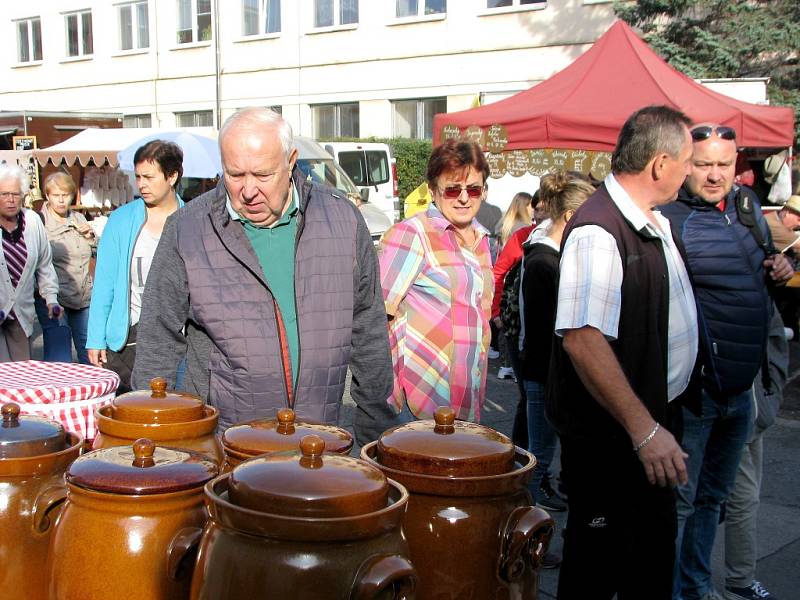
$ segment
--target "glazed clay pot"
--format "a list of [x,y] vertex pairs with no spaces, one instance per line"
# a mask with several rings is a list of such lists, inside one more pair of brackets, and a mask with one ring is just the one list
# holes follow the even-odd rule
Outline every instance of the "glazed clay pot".
[[554,529],[553,521],[545,512],[532,506],[527,486],[536,462],[530,453],[514,446],[507,437],[487,427],[454,420],[454,412],[448,407],[440,407],[435,414],[435,420],[418,421],[387,430],[380,439],[362,448],[362,458],[408,488],[410,497],[403,525],[410,546],[411,559],[419,574],[418,597],[423,600],[512,600],[537,598],[538,568],[547,548]]
[[160,446],[188,449],[204,453],[221,465],[224,455],[216,431],[219,417],[216,409],[205,404],[200,398],[183,392],[167,391],[165,378],[155,378],[150,381],[151,390],[134,391],[119,396],[110,404],[97,409],[95,413],[98,431],[92,446],[93,450],[118,446],[129,446],[140,437],[150,439]]
[[43,600],[47,598],[45,568],[50,533],[46,527],[35,528],[32,514],[39,523],[48,523],[55,517],[57,505],[36,501],[42,492],[63,481],[63,475],[70,463],[79,456],[84,440],[80,435],[65,432],[60,424],[34,416],[21,415],[18,404],[9,403],[2,406],[2,424],[0,428],[0,566],[0,596],[5,600]]
[[331,600],[409,599],[414,597],[416,574],[408,558],[408,548],[400,526],[408,495],[402,486],[385,478],[380,471],[355,458],[324,452],[324,443],[320,437],[311,434],[302,439],[300,452],[273,453],[246,461],[206,485],[206,497],[210,518],[202,539],[193,577],[191,599],[196,600],[282,600],[292,598]]
[[173,448],[156,447],[150,439],[136,440],[133,446],[106,448],[88,453],[75,461],[66,474],[66,488],[62,487],[60,499],[66,501],[54,528],[48,555],[47,570],[50,600],[93,600],[137,597],[152,600],[178,600],[188,597],[194,548],[207,518],[203,503],[203,485],[218,474],[218,466],[204,454]]
[[325,444],[326,451],[348,455],[353,446],[353,436],[346,430],[335,426],[305,421],[298,421],[293,410],[285,408],[277,412],[276,419],[261,419],[233,426],[227,429],[222,435],[222,443],[225,455],[224,473],[246,460],[270,452],[297,450],[303,437],[313,434],[322,438]]

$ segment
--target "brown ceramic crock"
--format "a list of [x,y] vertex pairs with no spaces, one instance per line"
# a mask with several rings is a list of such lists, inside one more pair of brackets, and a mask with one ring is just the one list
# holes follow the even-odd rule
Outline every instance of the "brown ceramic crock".
[[167,381],[163,378],[155,378],[150,381],[151,389],[130,392],[117,397],[110,404],[97,409],[95,413],[98,431],[92,446],[93,450],[118,446],[129,446],[140,437],[150,439],[160,446],[188,449],[205,453],[220,465],[225,457],[216,431],[219,418],[217,409],[205,404],[199,397],[183,392],[167,390]]
[[376,599],[397,600],[415,598],[416,573],[408,558],[408,547],[400,526],[408,495],[402,486],[386,478],[379,470],[356,458],[325,452],[325,442],[318,435],[308,435],[301,440],[301,451],[272,453],[246,461],[206,485],[206,498],[210,519],[202,538],[193,577],[191,599],[196,600],[234,600],[302,598],[306,600],[367,600]]
[[346,430],[335,426],[305,421],[298,421],[294,411],[287,407],[278,411],[275,419],[261,419],[233,426],[227,429],[222,435],[222,443],[225,455],[225,463],[222,472],[227,472],[245,460],[271,452],[297,450],[303,437],[313,434],[322,438],[325,443],[326,451],[341,454],[348,454],[354,445],[352,435]]
[[411,494],[402,527],[408,539],[412,560],[419,574],[418,597],[423,600],[499,600],[536,599],[538,587],[538,568],[552,536],[554,525],[547,513],[532,506],[527,486],[536,462],[531,454],[513,445],[507,437],[485,426],[455,420],[452,408],[439,407],[433,420],[421,420],[390,429],[379,440],[362,447],[362,458],[405,486]]
[[203,486],[219,473],[218,465],[203,454],[187,450],[157,446],[151,440],[139,439],[131,446],[105,448],[85,454],[72,464],[66,473],[66,487],[52,488],[48,500],[51,504],[66,500],[61,513],[53,528],[47,560],[47,577],[50,600],[80,600],[126,598],[136,597],[151,600],[179,600],[188,597],[194,548],[207,518],[203,503]]
[[57,506],[35,503],[42,491],[60,483],[69,464],[79,456],[84,440],[80,435],[65,432],[61,424],[38,417],[20,414],[20,407],[14,403],[2,405],[2,423],[0,427],[0,566],[0,596],[5,600],[43,600],[47,598],[45,568],[50,532],[35,529],[32,515],[41,521],[47,521],[55,515],[50,513]]

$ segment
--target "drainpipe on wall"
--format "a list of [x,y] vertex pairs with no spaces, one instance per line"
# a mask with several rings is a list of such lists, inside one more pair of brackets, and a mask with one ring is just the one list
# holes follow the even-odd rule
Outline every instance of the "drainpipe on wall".
[[219,26],[219,0],[214,0],[214,31],[215,53],[215,101],[216,129],[219,130],[222,124],[221,103],[221,81],[220,60],[221,52]]

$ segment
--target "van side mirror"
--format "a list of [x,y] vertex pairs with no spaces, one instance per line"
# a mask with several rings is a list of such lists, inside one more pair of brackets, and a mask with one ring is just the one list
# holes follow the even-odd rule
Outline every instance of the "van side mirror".
[[369,195],[370,193],[370,188],[368,187],[361,187],[363,188],[359,188],[359,191],[361,196],[362,202],[368,202]]

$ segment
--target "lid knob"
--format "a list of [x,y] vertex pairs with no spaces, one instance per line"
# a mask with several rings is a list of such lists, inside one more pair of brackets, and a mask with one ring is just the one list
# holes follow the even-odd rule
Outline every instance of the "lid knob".
[[19,426],[19,418],[20,408],[18,404],[11,402],[3,405],[1,411],[2,411],[3,427],[15,427]]
[[455,423],[455,412],[450,406],[440,406],[435,410],[434,415],[435,426],[434,431],[437,433],[444,434],[453,433],[455,430],[454,421]]
[[155,450],[155,445],[153,441],[147,438],[138,438],[133,445],[134,457],[133,466],[143,468],[155,466],[155,462],[153,458]]
[[311,434],[302,438],[300,445],[302,456],[300,460],[301,466],[311,469],[317,469],[322,467],[323,462],[321,456],[325,448],[325,441],[319,436]]
[[162,397],[166,396],[167,384],[167,380],[162,377],[157,377],[150,380],[150,387],[152,392],[152,396],[157,397]]
[[278,425],[276,429],[277,432],[286,435],[294,434],[294,425],[296,417],[295,413],[292,409],[284,408],[278,411],[277,416]]

